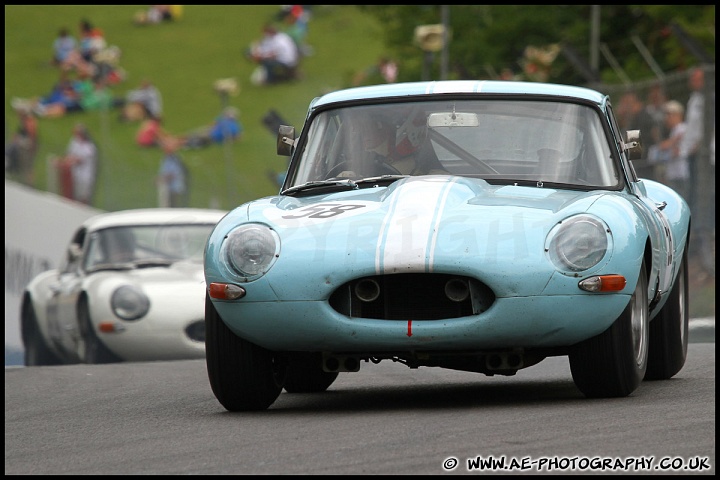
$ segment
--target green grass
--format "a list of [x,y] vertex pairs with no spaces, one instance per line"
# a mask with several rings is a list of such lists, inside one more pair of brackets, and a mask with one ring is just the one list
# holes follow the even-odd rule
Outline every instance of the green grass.
[[[353,6],[315,6],[309,25],[308,42],[314,49],[314,54],[303,59],[301,80],[286,84],[260,87],[250,84],[249,77],[255,65],[244,58],[243,53],[249,44],[260,37],[262,25],[279,11],[279,5],[211,6],[185,5],[181,21],[136,27],[132,22],[133,14],[148,7],[144,5],[37,6],[5,5],[5,99],[6,139],[17,127],[17,118],[10,105],[12,97],[29,98],[47,94],[58,78],[58,70],[49,64],[52,43],[60,27],[65,26],[77,37],[79,20],[86,18],[103,30],[109,45],[117,45],[122,51],[120,66],[128,73],[125,82],[112,88],[117,97],[136,87],[143,78],[150,78],[162,92],[164,105],[164,127],[172,133],[181,134],[210,123],[223,107],[221,97],[212,89],[213,81],[222,78],[235,78],[240,84],[240,93],[228,102],[240,110],[244,133],[241,141],[228,147],[220,145],[182,152],[191,172],[191,206],[230,208],[249,200],[277,193],[278,188],[268,177],[267,170],[278,172],[285,169],[287,158],[276,155],[276,137],[260,122],[266,112],[273,108],[300,131],[310,100],[323,93],[348,86],[352,74],[373,64],[383,52],[380,28],[376,21]],[[62,118],[39,120],[40,149],[36,159],[35,188],[52,190],[56,188],[46,166],[48,155],[64,153],[74,123],[80,121],[86,124],[101,148],[101,162],[95,206],[107,210],[157,206],[154,180],[163,154],[159,149],[142,149],[133,142],[139,124],[123,124],[117,120],[118,111],[71,113]]]

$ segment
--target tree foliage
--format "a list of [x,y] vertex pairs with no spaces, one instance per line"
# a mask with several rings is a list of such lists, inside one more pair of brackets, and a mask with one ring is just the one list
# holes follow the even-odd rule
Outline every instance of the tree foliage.
[[[701,63],[715,63],[715,5],[709,5],[501,5],[449,5],[446,11],[449,31],[447,79],[496,78],[504,71],[512,71],[516,79],[527,80],[545,80],[558,83],[583,84],[589,82],[588,71],[600,82],[616,83],[624,79],[635,81],[653,78],[655,68],[666,72],[680,71]],[[384,42],[389,54],[397,60],[400,68],[399,81],[419,80],[425,68],[430,70],[430,78],[440,79],[440,53],[424,53],[413,39],[416,26],[443,23],[443,5],[369,5],[361,7],[377,18],[384,26]],[[586,71],[578,66],[579,61],[588,67]],[[645,59],[644,51],[649,53],[652,60]],[[590,67],[595,57],[597,69]],[[567,52],[574,52],[575,62]],[[591,40],[595,31],[597,42]],[[544,66],[542,59],[550,62]]]

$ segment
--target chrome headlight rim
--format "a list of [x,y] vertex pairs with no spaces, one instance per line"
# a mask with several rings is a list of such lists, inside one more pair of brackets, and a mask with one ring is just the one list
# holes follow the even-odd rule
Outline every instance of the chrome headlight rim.
[[130,321],[134,321],[143,318],[148,312],[150,308],[150,301],[148,297],[139,287],[131,285],[122,285],[114,290],[111,296],[111,308],[115,316],[123,320]]
[[612,237],[611,230],[603,220],[593,215],[587,214],[578,214],[569,217],[559,222],[552,228],[547,237],[545,247],[547,255],[557,270],[564,274],[576,276],[581,272],[588,272],[604,264],[612,249]]
[[225,236],[220,252],[220,256],[225,267],[232,276],[243,282],[249,282],[262,277],[270,270],[279,256],[280,250],[280,238],[276,231],[267,224],[251,222],[237,226]]

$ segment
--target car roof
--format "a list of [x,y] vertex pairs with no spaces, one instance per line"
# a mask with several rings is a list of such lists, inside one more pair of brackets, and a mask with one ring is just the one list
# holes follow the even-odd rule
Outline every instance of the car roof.
[[377,99],[394,97],[436,95],[441,94],[474,94],[547,95],[573,98],[595,103],[600,105],[606,102],[607,96],[597,91],[583,87],[555,84],[529,82],[458,80],[415,82],[377,85],[345,89],[332,92],[317,98],[313,101],[312,108],[317,108],[325,105],[342,102],[366,99]]
[[144,208],[119,211],[100,214],[86,220],[82,225],[89,230],[93,231],[115,226],[142,225],[185,224],[215,224],[228,212],[222,210],[193,208]]

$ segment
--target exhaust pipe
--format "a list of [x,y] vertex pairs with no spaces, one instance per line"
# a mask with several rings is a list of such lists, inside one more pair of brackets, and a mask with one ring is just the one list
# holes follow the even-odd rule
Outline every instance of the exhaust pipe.
[[323,370],[327,372],[357,372],[360,368],[360,362],[359,358],[353,356],[331,355],[323,355]]
[[445,288],[445,294],[450,301],[459,302],[465,301],[469,295],[469,287],[467,282],[463,280],[459,279],[451,279],[446,283]]
[[359,300],[366,302],[370,302],[374,301],[379,297],[380,293],[380,287],[377,281],[373,279],[364,279],[357,282],[354,289],[356,295]]
[[487,355],[485,360],[486,366],[489,370],[516,370],[522,368],[523,364],[523,358],[521,353],[515,352],[504,352],[500,353],[494,353]]

